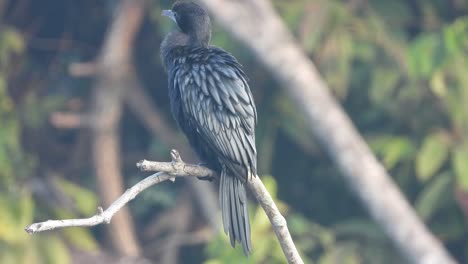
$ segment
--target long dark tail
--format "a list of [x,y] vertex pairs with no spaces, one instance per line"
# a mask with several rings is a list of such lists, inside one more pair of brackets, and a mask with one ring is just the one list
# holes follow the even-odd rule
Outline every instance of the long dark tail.
[[236,241],[242,244],[244,253],[247,257],[251,253],[252,249],[250,233],[250,228],[248,212],[246,190],[243,182],[238,178],[232,175],[227,175],[224,169],[221,174],[220,183],[220,191],[219,196],[223,222],[224,231],[230,238],[231,245],[235,248]]

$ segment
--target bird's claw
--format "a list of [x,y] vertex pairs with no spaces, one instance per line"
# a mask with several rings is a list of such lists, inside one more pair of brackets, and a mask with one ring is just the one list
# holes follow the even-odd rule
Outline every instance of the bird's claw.
[[198,176],[200,177],[196,177],[200,180],[212,182],[214,178],[214,176]]
[[177,163],[181,162],[179,163],[183,162],[180,155],[178,151],[174,149],[172,149],[170,153],[171,155],[171,156],[173,162],[179,162]]

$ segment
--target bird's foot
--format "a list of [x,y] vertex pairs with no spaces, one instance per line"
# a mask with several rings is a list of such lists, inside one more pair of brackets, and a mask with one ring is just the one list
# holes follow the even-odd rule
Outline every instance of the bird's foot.
[[[212,182],[214,178],[214,176],[202,176],[200,177],[196,177],[200,180]],[[207,163],[201,162],[196,165],[206,167],[207,165]]]
[[214,178],[214,176],[202,176],[200,177],[196,177],[200,180],[202,180],[212,182]]

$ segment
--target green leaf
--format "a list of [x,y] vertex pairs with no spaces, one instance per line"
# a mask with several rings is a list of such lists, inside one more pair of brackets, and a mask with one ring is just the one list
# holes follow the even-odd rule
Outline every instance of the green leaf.
[[452,163],[453,169],[455,173],[458,185],[460,187],[465,191],[468,191],[468,147],[464,146],[465,147],[462,146],[454,150],[452,158]]
[[372,102],[378,105],[381,104],[387,104],[391,102],[388,98],[391,98],[394,91],[396,87],[401,75],[398,71],[384,67],[380,67],[373,71],[371,87],[370,96]]
[[454,30],[453,26],[451,27],[449,26],[443,29],[443,38],[445,49],[448,54],[454,54],[458,52],[460,50],[460,46],[458,42],[457,34],[456,30]]
[[456,55],[465,56],[464,46],[466,38],[466,32],[468,29],[468,19],[466,16],[462,16],[454,21],[453,23],[445,27],[444,28],[442,34],[444,47],[447,54],[452,56]]
[[440,46],[439,38],[437,34],[422,34],[414,40],[411,44],[408,50],[408,54],[410,75],[414,77],[428,77],[437,67],[441,62],[437,58],[437,50]]
[[417,155],[416,162],[416,170],[417,176],[420,180],[424,182],[431,178],[437,170],[441,167],[448,157],[449,145],[445,139],[444,135],[440,133],[434,133],[427,136],[423,143],[422,147]]
[[401,136],[382,135],[377,137],[368,139],[371,147],[373,151],[377,153],[382,159],[382,161],[387,169],[391,169],[395,166],[400,162],[406,159],[411,159],[414,154],[415,148],[413,144],[409,138]]
[[394,167],[398,162],[402,160],[414,151],[413,145],[409,139],[404,137],[392,137],[389,141],[385,148],[384,153],[383,160],[386,167],[390,169]]
[[445,85],[444,75],[442,71],[436,71],[432,76],[431,80],[430,81],[430,86],[433,93],[440,97],[444,97],[446,94],[448,89],[446,83]]
[[427,221],[431,219],[434,214],[447,200],[447,193],[451,193],[451,187],[450,183],[451,181],[451,177],[450,173],[446,172],[437,176],[433,181],[426,185],[422,192],[418,197],[415,203],[416,210],[423,220]]

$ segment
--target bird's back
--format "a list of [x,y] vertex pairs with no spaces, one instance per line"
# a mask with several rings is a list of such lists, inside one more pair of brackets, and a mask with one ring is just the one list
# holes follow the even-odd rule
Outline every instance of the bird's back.
[[220,168],[219,163],[224,162],[235,175],[244,179],[251,174],[256,175],[256,154],[254,132],[255,134],[256,110],[251,93],[241,66],[231,54],[217,47],[210,46],[208,47],[177,47],[170,54],[171,59],[166,64],[169,76],[170,96],[172,113],[180,128],[184,131],[193,147],[205,162],[215,165],[216,169]]

